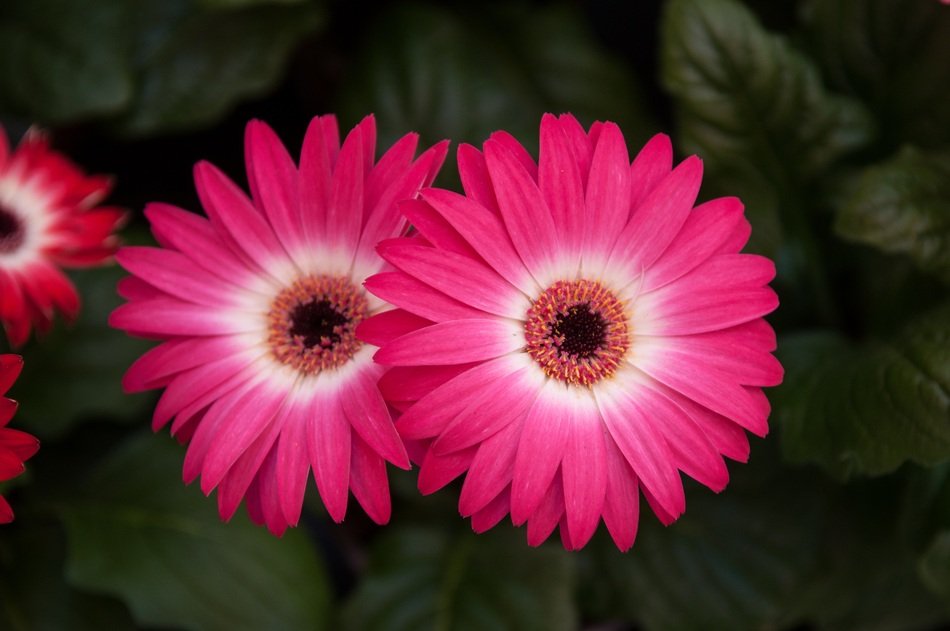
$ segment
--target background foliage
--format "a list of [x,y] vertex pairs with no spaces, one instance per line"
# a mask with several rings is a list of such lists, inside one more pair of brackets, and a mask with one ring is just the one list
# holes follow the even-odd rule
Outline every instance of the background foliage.
[[[337,111],[345,128],[375,111],[382,144],[414,128],[428,144],[445,137],[476,143],[501,127],[535,147],[540,113],[570,111],[585,121],[618,120],[633,148],[658,131],[670,132],[681,155],[700,153],[707,167],[702,196],[740,195],[755,228],[750,248],[775,258],[782,306],[773,316],[787,381],[773,392],[772,436],[753,444],[750,464],[730,466],[734,481],[720,497],[689,483],[688,513],[669,529],[645,514],[633,552],[618,554],[602,531],[582,553],[567,554],[553,542],[532,550],[509,524],[478,537],[457,517],[453,490],[419,498],[411,474],[394,473],[394,521],[381,530],[353,510],[342,526],[329,521],[312,492],[302,525],[278,541],[240,515],[223,525],[199,490],[179,483],[183,448],[146,430],[154,396],[124,396],[119,387],[120,374],[147,345],[105,327],[119,270],[104,268],[72,274],[85,302],[81,320],[23,348],[27,369],[10,394],[22,403],[14,424],[41,436],[43,448],[7,492],[17,508],[17,521],[0,530],[0,629],[569,629],[928,629],[950,624],[950,150],[950,8],[932,0],[680,0],[630,3],[596,2],[398,3],[381,6],[325,0],[6,0],[0,4],[0,118],[14,137],[34,123],[53,129],[55,145],[92,171],[116,175],[115,201],[134,213],[125,241],[148,242],[141,207],[158,199],[198,209],[189,174],[194,161],[208,158],[235,176],[243,171],[242,127],[251,116],[268,120],[295,151],[311,115]],[[450,161],[441,180],[448,187],[458,182]]]

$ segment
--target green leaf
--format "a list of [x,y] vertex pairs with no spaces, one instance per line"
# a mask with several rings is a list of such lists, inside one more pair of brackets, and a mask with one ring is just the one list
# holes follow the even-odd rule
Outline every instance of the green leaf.
[[946,605],[950,607],[950,530],[945,530],[935,537],[931,545],[922,556],[918,564],[918,571],[921,579],[926,586],[943,600]]
[[924,146],[935,146],[950,140],[950,66],[950,11],[938,1],[874,0],[809,0],[804,8],[808,39],[822,65],[823,73],[834,87],[864,100],[879,120],[881,133],[888,146],[895,147],[908,141]]
[[906,325],[892,340],[856,345],[833,333],[810,333],[787,336],[779,342],[779,356],[786,370],[785,383],[775,391],[775,423],[782,431],[782,446],[786,458],[794,462],[815,462],[841,478],[857,474],[875,475],[890,472],[908,460],[931,466],[950,457],[950,305],[945,304],[922,315]]
[[139,15],[138,29],[142,35],[137,44],[134,60],[137,90],[128,114],[118,121],[118,128],[125,133],[135,135],[151,134],[161,131],[189,129],[210,123],[224,115],[240,100],[263,94],[274,86],[281,77],[283,67],[298,42],[322,23],[322,13],[311,3],[284,3],[241,7],[231,10],[188,10],[179,2],[150,4]]
[[883,251],[907,256],[923,271],[932,273],[950,285],[950,155],[925,153],[907,146],[895,157],[880,165],[866,170],[853,194],[839,211],[835,226],[837,233],[846,238],[873,246]]
[[673,0],[667,4],[662,23],[661,71],[663,83],[674,98],[684,149],[701,155],[717,183],[716,192],[739,195],[744,198],[755,225],[757,250],[774,251],[781,239],[782,222],[797,221],[797,215],[809,209],[814,203],[807,195],[808,188],[841,158],[867,144],[872,133],[869,117],[858,103],[829,93],[821,83],[815,64],[792,47],[785,38],[765,31],[749,10],[734,0]]
[[454,534],[422,526],[388,530],[376,544],[368,572],[346,605],[343,614],[344,628],[363,631],[513,629],[556,631],[576,628],[577,622],[572,600],[573,567],[568,554],[553,547],[530,548],[523,542],[523,534],[505,528],[477,536],[469,532]]
[[606,537],[596,539],[582,584],[600,584],[602,605],[609,616],[638,623],[647,631],[669,630],[742,629],[784,628],[797,621],[794,605],[797,595],[812,580],[819,562],[818,548],[821,519],[827,503],[827,494],[813,474],[779,470],[765,445],[755,445],[750,464],[730,467],[734,479],[720,497],[697,487],[690,489],[685,516],[669,527],[662,527],[642,501],[638,538],[629,554],[620,554]]
[[227,525],[219,520],[214,502],[203,497],[197,488],[185,488],[180,481],[182,449],[169,438],[144,434],[129,439],[81,480],[78,492],[61,507],[69,541],[68,580],[77,587],[112,594],[124,600],[140,624],[201,630],[276,629],[324,629],[329,600],[328,585],[320,561],[303,533],[294,529],[278,540],[240,515]]
[[0,110],[34,120],[53,124],[112,113],[128,105],[132,95],[133,79],[126,64],[125,30],[129,4],[112,0],[91,0],[80,2],[69,0],[4,0],[0,5]]
[[413,129],[430,142],[444,138],[480,144],[494,131],[504,128],[529,146],[536,145],[542,112],[571,112],[587,125],[595,119],[611,119],[622,125],[631,144],[647,138],[653,128],[644,112],[638,88],[628,70],[598,47],[579,12],[565,6],[541,7],[480,5],[475,9],[452,11],[431,4],[398,6],[377,17],[354,68],[346,72],[340,111],[353,121],[370,111],[377,113],[383,138],[389,141]]
[[138,420],[149,399],[149,395],[126,395],[121,388],[121,377],[130,364],[154,343],[131,338],[107,325],[108,315],[122,302],[116,293],[116,283],[126,273],[116,266],[75,271],[70,274],[81,297],[82,308],[77,322],[71,326],[61,321],[55,323],[53,331],[45,337],[33,342],[22,351],[25,360],[23,372],[10,394],[21,403],[16,416],[18,425],[45,439],[61,436],[77,423],[90,418],[101,418],[124,421]]
[[63,578],[65,539],[60,526],[22,511],[12,525],[4,526],[0,542],[0,628],[16,631],[99,631],[106,628],[112,631],[132,631],[136,628],[129,613],[120,602],[104,596],[87,594],[70,587]]

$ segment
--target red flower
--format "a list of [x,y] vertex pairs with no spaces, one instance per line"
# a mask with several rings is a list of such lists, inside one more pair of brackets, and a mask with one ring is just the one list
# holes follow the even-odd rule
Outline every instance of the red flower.
[[[39,447],[39,441],[27,433],[6,427],[17,409],[17,403],[3,396],[19,375],[23,363],[22,358],[16,355],[5,354],[0,356],[0,483],[13,478],[25,471],[24,462],[35,454]],[[12,509],[4,498],[0,495],[0,524],[12,522],[14,515]]]
[[0,318],[12,345],[18,346],[27,341],[32,325],[43,333],[50,328],[56,310],[72,321],[79,311],[79,298],[72,284],[58,267],[83,267],[101,263],[113,254],[117,240],[112,233],[123,219],[124,212],[116,208],[95,206],[109,191],[111,184],[106,177],[85,175],[64,156],[50,149],[44,134],[30,130],[11,154],[4,129],[0,126]]

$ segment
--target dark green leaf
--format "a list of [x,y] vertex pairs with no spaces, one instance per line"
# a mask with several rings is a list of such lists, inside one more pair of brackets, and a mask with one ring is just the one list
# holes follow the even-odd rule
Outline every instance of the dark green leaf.
[[945,530],[937,536],[920,560],[918,566],[920,577],[924,584],[942,599],[950,607],[950,531]]
[[137,88],[130,112],[119,121],[119,128],[127,134],[145,134],[196,127],[216,120],[242,99],[263,94],[278,82],[287,59],[300,39],[315,30],[322,21],[320,12],[312,3],[274,4],[227,10],[183,11],[179,1],[149,7],[138,15],[138,28],[141,34],[134,60]]
[[804,13],[811,41],[828,79],[836,88],[861,98],[868,104],[880,122],[881,134],[893,148],[907,141],[933,147],[950,139],[950,63],[950,11],[938,1],[874,0],[810,0],[805,6]]
[[796,621],[794,607],[796,596],[812,578],[819,561],[818,538],[827,496],[811,474],[777,470],[765,446],[755,445],[751,464],[731,467],[734,479],[720,497],[703,488],[689,494],[685,516],[668,528],[661,527],[643,502],[638,539],[629,553],[621,554],[604,538],[597,542],[584,584],[601,582],[607,611],[620,620],[637,621],[645,630],[742,629],[783,628]]
[[0,5],[0,109],[36,121],[56,123],[109,114],[127,106],[132,96],[133,79],[126,62],[125,32],[129,4],[112,0],[91,0],[80,2],[69,0],[4,0]]
[[62,507],[69,543],[68,578],[77,587],[116,595],[125,601],[140,624],[201,630],[276,629],[323,629],[329,601],[328,585],[318,558],[303,533],[294,529],[278,540],[240,515],[228,524],[220,523],[214,502],[203,497],[197,488],[185,488],[179,480],[183,450],[166,436],[136,435],[103,461],[81,481],[81,490]]
[[121,386],[122,375],[132,362],[151,346],[151,342],[131,338],[107,325],[108,314],[122,302],[116,293],[116,283],[125,273],[116,266],[76,271],[70,274],[82,299],[82,309],[77,322],[71,326],[58,321],[50,335],[32,343],[22,351],[25,358],[24,370],[11,393],[21,404],[16,417],[18,425],[44,438],[59,437],[75,424],[91,416],[115,420],[139,419],[149,395],[125,395]]
[[86,594],[71,588],[62,577],[65,548],[65,539],[60,527],[25,512],[19,513],[13,525],[4,526],[0,540],[0,628],[16,631],[100,631],[105,628],[114,631],[132,631],[135,627],[130,615],[120,602],[103,596]]
[[907,256],[922,270],[933,274],[950,284],[950,156],[942,154],[927,154],[908,147],[903,150],[894,158],[865,172],[855,192],[839,211],[835,227],[838,233],[846,238],[865,243],[887,252]]
[[541,114],[546,111],[575,113],[586,125],[598,118],[614,120],[623,126],[631,143],[646,139],[649,127],[638,97],[638,89],[628,71],[600,49],[592,38],[581,15],[566,7],[537,7],[485,5],[455,13],[431,4],[402,6],[379,16],[367,37],[364,52],[348,73],[343,87],[342,110],[353,121],[370,111],[377,113],[383,134],[389,142],[409,130],[419,131],[429,142],[443,138],[480,144],[494,130],[505,129],[530,146],[536,144]]
[[662,80],[674,98],[685,149],[702,155],[722,192],[739,195],[744,198],[755,223],[757,248],[773,252],[779,241],[779,216],[788,222],[814,205],[805,192],[818,176],[830,168],[838,159],[868,143],[871,132],[869,118],[859,104],[831,94],[824,87],[813,63],[794,49],[784,37],[768,33],[745,7],[734,0],[673,0],[667,4],[662,26]]
[[779,355],[786,369],[785,383],[776,391],[775,422],[782,432],[782,445],[786,457],[793,462],[816,462],[839,477],[861,474],[875,475],[891,471],[907,460],[931,465],[950,457],[950,304],[928,312],[909,323],[893,340],[856,345],[833,333],[816,333],[787,336],[780,342]]
[[541,630],[576,629],[577,622],[572,600],[573,565],[567,553],[552,547],[530,548],[523,542],[523,534],[507,529],[479,535],[465,533],[452,535],[432,528],[412,527],[385,532],[376,545],[368,573],[344,609],[344,628],[363,631],[401,631],[498,629]]

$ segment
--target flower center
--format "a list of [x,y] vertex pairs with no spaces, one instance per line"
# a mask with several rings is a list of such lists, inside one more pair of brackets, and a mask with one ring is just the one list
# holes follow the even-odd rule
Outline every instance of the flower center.
[[0,254],[4,254],[13,252],[21,246],[25,238],[23,222],[20,218],[2,204],[0,204]]
[[578,280],[574,281],[558,281],[546,289],[528,310],[525,325],[526,350],[547,375],[570,384],[588,386],[613,375],[629,348],[629,333],[624,305],[614,294],[596,281]]
[[364,294],[346,278],[319,275],[302,277],[280,292],[273,301],[268,316],[268,343],[276,360],[309,375],[336,368],[346,363],[363,345],[354,335],[355,327],[367,316],[368,304]]

